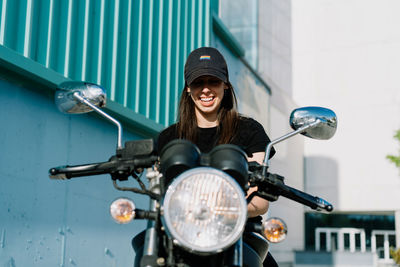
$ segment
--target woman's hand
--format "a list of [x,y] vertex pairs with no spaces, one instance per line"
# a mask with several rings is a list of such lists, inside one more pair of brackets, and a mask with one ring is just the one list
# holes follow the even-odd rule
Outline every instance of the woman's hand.
[[[249,218],[254,217],[265,214],[268,210],[269,206],[269,201],[257,196],[254,196],[251,201],[248,205],[248,216]],[[252,193],[252,192],[257,191],[257,187],[252,187],[248,190],[247,197]]]
[[[269,206],[269,201],[257,196],[254,196],[248,206],[248,216],[249,218],[254,217],[265,214],[268,210]],[[253,154],[252,158],[248,158],[248,162],[254,161],[259,162],[257,163],[262,164],[264,159],[265,153],[266,152],[258,152]],[[248,190],[247,194],[247,198],[252,192],[257,191],[257,187],[252,187]]]

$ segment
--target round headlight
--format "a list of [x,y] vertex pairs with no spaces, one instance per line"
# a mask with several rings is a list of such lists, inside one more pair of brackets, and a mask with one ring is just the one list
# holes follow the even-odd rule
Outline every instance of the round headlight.
[[244,193],[236,181],[227,174],[219,170],[207,167],[199,167],[185,172],[180,175],[170,184],[164,198],[163,207],[164,211],[163,222],[165,227],[177,244],[186,249],[194,252],[207,254],[219,252],[236,242],[242,234],[247,217],[247,204]]

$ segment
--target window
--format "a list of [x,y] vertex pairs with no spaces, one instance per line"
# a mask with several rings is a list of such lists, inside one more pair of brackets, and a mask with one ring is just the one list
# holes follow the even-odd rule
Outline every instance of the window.
[[219,0],[219,17],[245,50],[245,59],[254,69],[258,69],[258,0],[250,0],[246,1],[240,0]]
[[[377,248],[381,246],[381,240],[383,237],[379,236],[385,234],[389,238],[389,242],[394,242],[390,233],[395,229],[393,215],[377,215],[355,214],[332,214],[306,213],[305,218],[305,225],[306,229],[305,233],[306,237],[306,249],[312,249],[325,250],[326,245],[327,233],[340,233],[343,237],[343,245],[345,249],[350,247],[350,237],[349,233],[355,233],[354,238],[355,243],[354,244],[356,250],[360,250],[361,248],[360,242],[365,243],[367,249],[372,249],[373,245],[372,238],[375,234],[377,237],[375,241]],[[338,246],[334,243],[339,239],[338,235],[335,236],[331,236],[332,243],[338,250]],[[356,230],[365,231],[365,241]],[[316,236],[319,236],[319,240],[315,240]],[[381,233],[378,231],[380,230],[384,231]],[[321,235],[317,235],[319,231]]]

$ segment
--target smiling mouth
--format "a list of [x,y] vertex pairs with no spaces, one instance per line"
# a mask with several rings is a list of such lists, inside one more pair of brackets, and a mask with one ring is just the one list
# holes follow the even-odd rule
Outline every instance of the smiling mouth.
[[209,107],[213,106],[215,101],[215,97],[211,96],[212,97],[200,97],[200,101],[201,105],[205,107]]
[[215,98],[213,97],[203,97],[205,98],[201,98],[199,99],[203,102],[210,102]]

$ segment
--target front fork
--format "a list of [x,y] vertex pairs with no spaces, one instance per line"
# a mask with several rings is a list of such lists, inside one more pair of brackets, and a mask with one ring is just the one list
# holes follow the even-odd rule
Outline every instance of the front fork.
[[[148,224],[146,230],[144,246],[143,255],[140,262],[140,267],[149,267],[160,266],[164,265],[165,261],[163,258],[158,258],[158,250],[159,244],[158,231],[159,217],[155,220],[148,220]],[[156,194],[160,194],[161,191],[160,186],[161,173],[150,168],[147,171],[146,176],[149,182],[149,190]],[[150,202],[150,212],[158,212],[160,205],[159,200],[151,199]]]
[[[143,255],[140,261],[140,267],[148,267],[165,266],[165,259],[161,257],[158,257],[159,240],[158,231],[160,221],[158,217],[156,220],[148,220],[146,231],[144,244],[143,251]],[[242,236],[232,247],[225,252],[225,266],[239,267],[243,266],[243,241]],[[146,176],[149,182],[149,190],[156,194],[161,194],[161,179],[162,175],[157,171],[149,168],[147,171]],[[159,200],[151,199],[150,202],[150,212],[158,212],[160,208],[160,204]],[[169,244],[171,246],[173,245]]]
[[224,261],[228,264],[226,265],[229,266],[239,267],[243,266],[243,239],[241,236],[240,238],[228,251],[226,256],[227,256],[226,260]]

